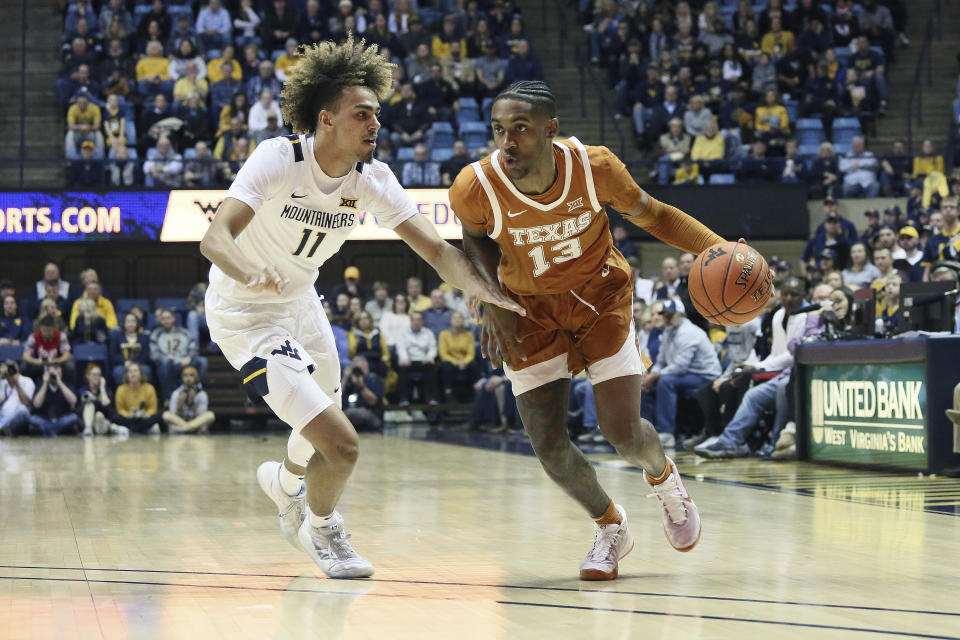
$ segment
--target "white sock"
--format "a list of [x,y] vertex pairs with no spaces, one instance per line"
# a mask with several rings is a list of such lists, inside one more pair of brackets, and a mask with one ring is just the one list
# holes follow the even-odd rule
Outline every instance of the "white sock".
[[290,496],[294,496],[299,493],[303,485],[303,478],[294,474],[287,469],[281,462],[278,475],[279,484],[283,492]]
[[320,516],[316,514],[310,509],[308,507],[309,518],[311,526],[320,528],[321,527],[327,527],[333,523],[335,519],[336,513],[335,511],[326,516]]

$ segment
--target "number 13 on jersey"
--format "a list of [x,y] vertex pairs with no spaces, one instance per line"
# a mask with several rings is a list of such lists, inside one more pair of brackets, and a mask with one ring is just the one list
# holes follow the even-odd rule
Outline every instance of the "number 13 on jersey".
[[578,258],[582,255],[582,251],[579,238],[573,238],[553,245],[546,249],[544,245],[537,245],[527,253],[532,259],[534,264],[533,277],[539,277],[552,267],[551,261],[547,257],[546,251],[549,249],[553,264],[560,264],[567,261]]

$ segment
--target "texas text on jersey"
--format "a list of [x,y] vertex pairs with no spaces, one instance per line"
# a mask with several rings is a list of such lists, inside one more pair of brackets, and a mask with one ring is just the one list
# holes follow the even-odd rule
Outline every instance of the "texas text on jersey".
[[603,208],[606,203],[621,211],[631,211],[644,196],[620,160],[605,147],[585,147],[575,138],[553,142],[558,178],[545,193],[533,196],[520,192],[501,167],[498,150],[462,170],[450,191],[451,206],[458,217],[468,226],[487,230],[488,235],[499,244],[502,254],[499,270],[501,281],[511,292],[527,295],[567,291],[587,281],[611,259],[628,270],[626,262],[613,247],[608,220]]

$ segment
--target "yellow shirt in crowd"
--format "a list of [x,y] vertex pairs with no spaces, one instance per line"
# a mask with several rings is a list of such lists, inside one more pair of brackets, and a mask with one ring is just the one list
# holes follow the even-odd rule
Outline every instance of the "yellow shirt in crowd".
[[450,329],[440,332],[438,340],[438,352],[441,360],[458,366],[461,361],[469,363],[475,358],[475,346],[473,334],[469,331],[463,330],[456,334]]
[[98,127],[102,117],[100,107],[90,102],[85,110],[81,110],[77,104],[72,105],[68,110],[67,119],[69,124],[78,124],[97,125]]
[[[209,61],[207,65],[207,79],[210,84],[223,80],[223,76],[221,68],[226,61],[222,58],[216,58]],[[233,70],[231,75],[234,80],[242,81],[242,68],[236,59],[230,60]]]
[[[99,315],[104,318],[107,326],[110,329],[119,327],[115,311],[111,301],[101,295],[96,304],[96,308]],[[77,319],[79,314],[78,305],[80,299],[88,298],[85,291],[83,296],[74,301],[71,311],[69,325],[71,330],[75,329]]]
[[158,75],[163,80],[170,80],[169,69],[169,59],[162,57],[153,57],[145,56],[138,61],[136,65],[136,75],[138,81],[145,79],[151,79]]
[[143,382],[137,391],[127,384],[122,384],[117,389],[115,397],[115,404],[117,412],[122,416],[129,417],[144,404],[144,410],[149,416],[158,413],[158,398],[154,387],[151,384]]

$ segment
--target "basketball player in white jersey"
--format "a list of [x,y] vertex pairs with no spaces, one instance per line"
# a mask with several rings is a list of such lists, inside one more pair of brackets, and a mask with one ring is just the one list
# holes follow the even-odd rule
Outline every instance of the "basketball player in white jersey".
[[336,504],[358,457],[358,434],[340,409],[340,368],[333,335],[314,285],[320,265],[337,252],[364,212],[391,228],[447,282],[485,300],[519,312],[521,308],[482,280],[459,250],[442,240],[406,195],[388,166],[372,159],[378,131],[379,98],[390,88],[392,65],[382,59],[374,45],[368,48],[350,38],[338,46],[328,41],[305,49],[283,90],[283,118],[298,134],[270,139],[259,145],[239,172],[199,248],[212,263],[205,307],[211,336],[234,367],[240,371],[246,388],[263,397],[272,410],[292,428],[284,462],[264,462],[257,471],[259,484],[280,510],[280,526],[289,543],[306,551],[327,576],[339,578],[369,577],[375,569],[350,547]]

